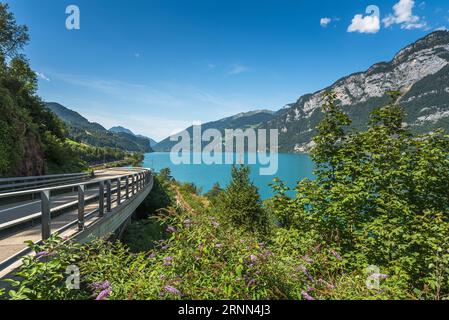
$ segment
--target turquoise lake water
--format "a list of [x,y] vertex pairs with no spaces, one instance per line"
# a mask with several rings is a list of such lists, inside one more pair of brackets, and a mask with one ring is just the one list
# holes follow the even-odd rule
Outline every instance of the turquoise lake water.
[[[212,165],[200,164],[186,164],[176,165],[172,163],[169,153],[150,153],[145,155],[144,163],[144,167],[151,168],[157,171],[163,168],[170,168],[172,175],[177,181],[184,182],[190,182],[202,188],[203,192],[209,191],[215,182],[219,182],[222,187],[226,186],[230,181],[232,165],[216,164]],[[268,176],[260,175],[259,169],[260,165],[250,165],[251,169],[251,179],[258,188],[263,199],[270,198],[273,194],[269,185],[275,178],[279,178],[291,187],[295,186],[297,182],[305,178],[313,179],[313,163],[308,155],[300,154],[278,154],[278,172],[274,175]]]

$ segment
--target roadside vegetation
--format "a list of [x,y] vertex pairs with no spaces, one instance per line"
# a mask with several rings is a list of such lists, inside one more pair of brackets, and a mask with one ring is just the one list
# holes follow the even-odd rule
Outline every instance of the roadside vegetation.
[[[162,170],[156,178],[155,188],[139,213],[138,220],[131,224],[121,242],[98,241],[84,246],[53,239],[45,245],[33,247],[40,258],[26,258],[9,297],[15,299],[330,299],[449,299],[449,196],[447,192],[449,177],[449,136],[440,131],[418,136],[411,134],[403,125],[404,112],[397,102],[397,94],[392,92],[392,103],[376,109],[371,115],[368,132],[349,132],[345,129],[351,121],[341,110],[332,93],[327,93],[323,105],[325,116],[319,126],[312,157],[316,164],[316,180],[302,180],[295,186],[294,197],[281,180],[273,183],[274,198],[262,203],[256,189],[249,179],[249,168],[234,167],[230,184],[223,189],[217,185],[204,196],[192,184],[182,184],[174,180],[168,169]],[[68,290],[65,286],[65,268],[73,264],[80,268],[81,290]]]

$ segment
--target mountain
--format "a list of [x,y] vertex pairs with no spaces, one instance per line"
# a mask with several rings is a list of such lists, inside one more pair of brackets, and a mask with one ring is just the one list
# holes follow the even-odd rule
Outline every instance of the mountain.
[[[303,95],[296,102],[289,104],[275,113],[263,111],[257,111],[238,115],[203,125],[203,129],[215,128],[221,131],[225,129],[248,128],[279,129],[279,152],[308,152],[312,146],[312,139],[316,133],[316,127],[322,118],[321,110],[323,93],[328,90],[335,92],[344,110],[353,120],[352,127],[358,129],[364,129],[371,111],[375,108],[386,104],[389,100],[388,91],[397,90],[401,92],[400,104],[404,107],[407,115],[405,120],[406,124],[412,131],[425,133],[441,127],[449,132],[449,31],[435,31],[398,52],[391,61],[373,64],[367,71],[355,73],[340,79],[330,86],[314,93]],[[159,151],[169,151],[174,144],[167,138],[154,147]],[[191,126],[187,131],[192,134]]]
[[65,107],[60,104],[54,102],[46,103],[46,107],[60,118],[67,125],[70,138],[76,141],[99,147],[106,147],[115,148],[131,152],[152,152],[149,139],[135,136],[133,133],[121,132],[111,132],[107,130],[102,126],[100,124],[89,121],[78,113]]
[[109,131],[115,133],[126,133],[132,135],[136,136],[135,135],[131,130],[130,130],[121,126],[116,126],[111,128],[110,127]]
[[331,90],[335,92],[343,107],[353,121],[353,127],[361,129],[365,128],[369,113],[376,107],[381,106],[389,100],[387,92],[391,90],[398,90],[402,93],[400,104],[404,107],[407,114],[405,122],[413,131],[422,132],[427,132],[437,128],[443,128],[449,131],[449,31],[436,31],[399,51],[391,61],[375,64],[366,71],[352,74],[337,81],[329,87],[301,97],[294,103],[281,110],[276,117],[263,124],[262,128],[276,128],[280,130],[279,147],[281,151],[290,152],[304,152],[309,150],[311,146],[311,139],[316,133],[315,128],[322,117],[321,109],[323,93],[327,90]]
[[[256,110],[258,111],[253,111],[239,114],[216,121],[202,124],[201,128],[203,132],[208,129],[217,129],[223,133],[225,129],[240,129],[255,128],[259,127],[264,123],[274,118],[275,112],[268,110]],[[152,148],[158,152],[169,152],[176,142],[170,141],[170,136],[157,144]],[[193,126],[186,129],[186,130],[192,138],[193,132]]]
[[49,109],[67,124],[73,125],[81,128],[100,131],[105,131],[106,129],[99,124],[94,122],[90,122],[85,118],[78,113],[65,107],[60,104],[54,102],[45,103],[48,109]]
[[134,136],[139,138],[148,139],[150,142],[150,147],[154,148],[153,147],[158,143],[153,139],[142,135],[135,134],[130,130],[121,126],[116,126],[109,129],[110,132],[119,133],[126,133]]

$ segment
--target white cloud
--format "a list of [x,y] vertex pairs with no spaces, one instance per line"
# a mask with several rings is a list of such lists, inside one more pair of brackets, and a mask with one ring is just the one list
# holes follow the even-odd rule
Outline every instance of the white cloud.
[[320,25],[323,27],[327,27],[332,21],[332,19],[327,17],[324,17],[320,19]]
[[251,71],[252,70],[248,67],[240,64],[235,64],[231,66],[228,72],[228,74],[232,75],[236,75],[247,72]]
[[426,22],[422,20],[422,18],[418,16],[413,14],[413,10],[415,6],[415,0],[401,0],[393,6],[394,13],[389,15],[383,19],[383,23],[386,28],[390,27],[395,24],[400,25],[401,29],[406,29],[406,30],[427,28],[428,27]]
[[380,29],[380,20],[378,16],[376,15],[371,15],[363,16],[362,14],[358,14],[353,17],[351,25],[348,28],[347,32],[369,33],[377,33]]
[[447,27],[443,26],[440,27],[435,29],[435,31],[449,31]]
[[34,73],[41,79],[49,82],[51,81],[52,80],[45,75],[45,74],[37,72]]

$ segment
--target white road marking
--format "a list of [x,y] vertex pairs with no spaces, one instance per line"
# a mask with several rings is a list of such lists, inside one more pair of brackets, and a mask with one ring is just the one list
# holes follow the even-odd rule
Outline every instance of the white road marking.
[[39,201],[41,200],[39,200],[29,203],[24,204],[17,206],[2,210],[0,210],[0,214],[1,213],[12,210],[16,209],[30,205],[37,203],[41,202]]

